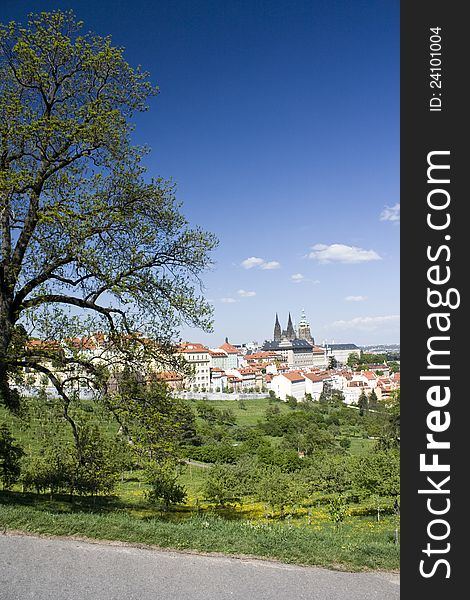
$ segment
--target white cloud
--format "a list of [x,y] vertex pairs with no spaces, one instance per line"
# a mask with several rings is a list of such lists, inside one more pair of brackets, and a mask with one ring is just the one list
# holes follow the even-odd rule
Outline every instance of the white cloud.
[[260,266],[261,269],[266,270],[270,270],[280,268],[280,263],[276,261],[268,261],[270,262],[266,262]]
[[399,315],[384,315],[386,316],[366,317],[357,317],[347,321],[343,320],[336,321],[331,324],[331,328],[344,330],[348,329],[367,330],[375,330],[390,326],[394,326],[398,325],[400,319]]
[[256,292],[254,291],[248,291],[241,289],[237,291],[238,295],[245,298],[249,297],[253,297],[256,296]]
[[318,280],[313,280],[306,277],[302,274],[300,273],[296,273],[292,275],[291,276],[291,280],[292,282],[297,284],[302,283],[307,283],[318,284],[321,282]]
[[359,302],[367,300],[367,297],[365,296],[357,296],[351,295],[351,296],[344,297],[346,301],[357,302]]
[[259,266],[265,262],[262,258],[254,257],[250,257],[241,262],[242,266],[246,269],[250,269],[254,267],[258,267]]
[[237,301],[236,299],[229,297],[224,297],[219,300],[223,303],[236,303]]
[[312,247],[312,252],[309,253],[308,257],[324,264],[332,262],[335,262],[347,264],[353,264],[372,261],[381,260],[381,258],[378,253],[373,250],[366,250],[358,247],[341,244],[333,244],[329,245],[321,244],[317,244]]
[[397,224],[400,222],[400,203],[396,203],[393,207],[386,206],[382,211],[380,215],[380,221],[388,221],[393,222]]
[[270,270],[279,268],[281,266],[279,262],[275,261],[267,261],[262,258],[252,256],[242,261],[241,265],[246,269],[259,268],[265,270]]

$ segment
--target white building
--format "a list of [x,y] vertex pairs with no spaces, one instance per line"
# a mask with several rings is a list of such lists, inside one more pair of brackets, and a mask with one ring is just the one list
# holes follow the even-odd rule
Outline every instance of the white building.
[[228,380],[226,373],[221,369],[214,366],[211,370],[211,390],[214,392],[222,392],[226,389]]
[[376,374],[370,371],[361,371],[357,372],[353,372],[352,377],[352,381],[358,381],[362,383],[366,387],[373,389],[377,387],[378,377]]
[[336,359],[339,364],[347,364],[349,356],[353,353],[360,355],[361,349],[354,344],[350,343],[344,344],[325,344],[325,346],[328,358],[333,357]]
[[282,400],[286,401],[287,396],[293,396],[299,401],[303,401],[305,396],[306,390],[305,378],[300,372],[289,372],[273,376],[270,385],[270,389],[274,391],[275,395]]
[[305,394],[311,394],[313,400],[319,400],[319,399],[324,387],[324,381],[325,377],[315,373],[304,373],[305,381]]
[[231,344],[227,342],[223,343],[218,349],[223,351],[227,354],[227,358],[226,369],[233,368],[238,368],[242,363],[243,356],[242,351]]
[[201,391],[208,390],[210,386],[211,380],[210,366],[211,360],[208,348],[198,343],[190,343],[186,342],[181,345],[178,352],[182,353],[185,359],[192,366],[192,375],[185,379],[185,387],[189,387],[192,391]]
[[371,390],[360,381],[350,381],[345,389],[342,390],[345,398],[345,404],[357,404],[360,396],[363,390],[368,396]]

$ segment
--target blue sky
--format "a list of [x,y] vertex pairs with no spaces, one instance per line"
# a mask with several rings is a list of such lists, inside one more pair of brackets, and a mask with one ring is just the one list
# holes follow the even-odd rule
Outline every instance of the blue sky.
[[358,344],[399,343],[399,0],[349,1],[163,0],[159,1],[3,0],[0,21],[21,20],[31,11],[72,8],[88,29],[103,35],[111,34],[115,44],[126,48],[126,60],[149,71],[160,90],[149,111],[136,119],[135,142],[148,144],[153,151],[146,161],[150,175],[174,178],[186,217],[216,234],[221,242],[214,256],[216,267],[205,275],[206,294],[215,307],[214,334],[185,329],[182,338],[218,346],[226,336],[234,343],[271,338],[276,311],[285,327],[289,310],[297,322],[304,307],[316,341],[354,342]]

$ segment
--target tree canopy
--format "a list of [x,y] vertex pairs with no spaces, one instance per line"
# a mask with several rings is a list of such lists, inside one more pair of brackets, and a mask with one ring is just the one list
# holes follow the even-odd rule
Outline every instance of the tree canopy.
[[[140,68],[132,68],[124,58],[123,49],[112,46],[111,38],[84,32],[83,25],[71,12],[56,11],[31,15],[26,26],[12,22],[0,28],[0,394],[4,402],[14,408],[17,400],[10,390],[9,381],[20,380],[25,368],[46,375],[66,402],[69,386],[79,381],[88,386],[102,386],[116,362],[129,368],[136,362],[141,369],[146,361],[168,361],[173,359],[172,341],[183,322],[210,330],[212,310],[202,295],[201,273],[211,265],[210,253],[217,243],[214,236],[197,227],[191,228],[181,212],[173,183],[147,174],[143,163],[148,150],[131,144],[133,114],[146,110],[149,99],[159,91]],[[86,341],[99,331],[103,350],[98,361]],[[32,345],[31,336],[40,340]]]

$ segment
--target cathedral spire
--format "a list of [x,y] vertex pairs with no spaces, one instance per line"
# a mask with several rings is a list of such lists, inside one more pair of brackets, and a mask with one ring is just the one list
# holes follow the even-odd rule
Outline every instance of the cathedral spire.
[[274,341],[280,342],[281,340],[281,328],[278,317],[278,315],[276,312],[276,319],[274,329]]
[[287,328],[286,333],[287,333],[287,337],[290,341],[291,340],[295,339],[296,336],[295,333],[290,312],[289,313]]

